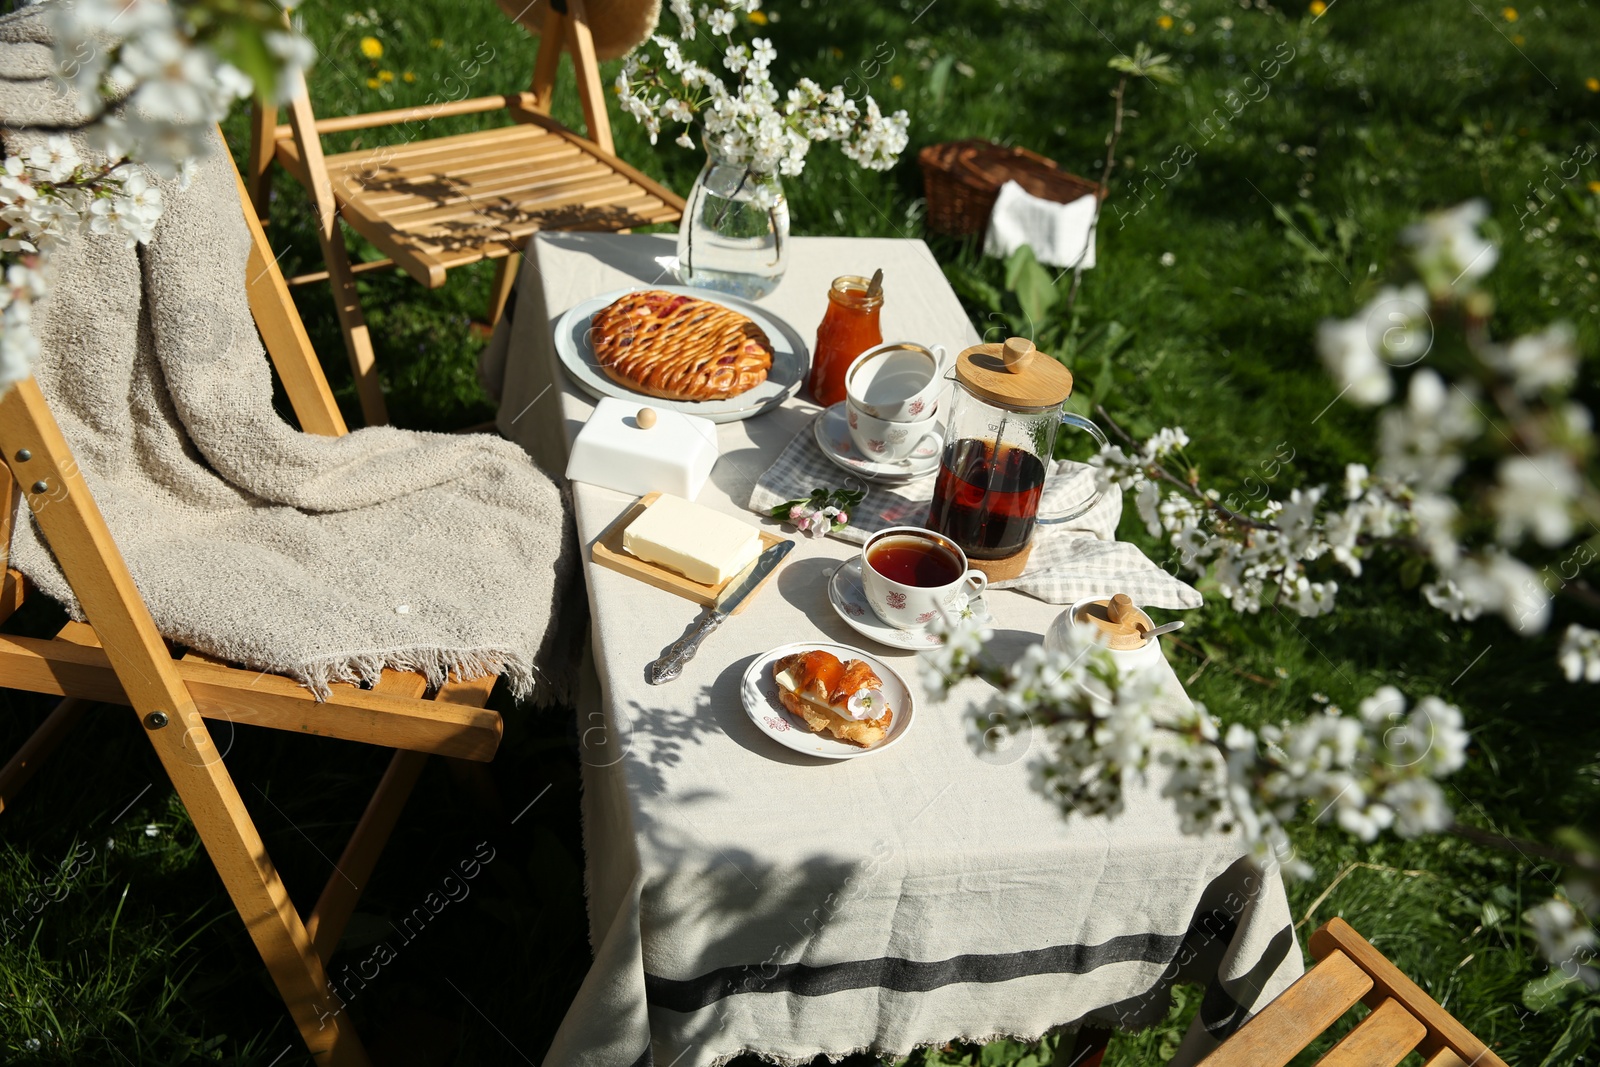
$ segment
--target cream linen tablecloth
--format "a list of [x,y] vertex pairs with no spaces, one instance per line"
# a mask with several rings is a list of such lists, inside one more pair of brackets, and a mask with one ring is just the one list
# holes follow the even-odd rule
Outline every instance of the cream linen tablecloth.
[[[856,548],[832,539],[801,542],[763,594],[711,636],[677,682],[650,687],[644,668],[697,619],[697,606],[586,562],[598,687],[580,707],[588,900],[594,963],[544,1063],[678,1067],[718,1064],[744,1050],[786,1063],[861,1050],[900,1055],[920,1044],[1006,1035],[1029,1037],[1084,1020],[1140,1027],[1163,1017],[1175,976],[1209,985],[1179,1059],[1193,1059],[1296,978],[1303,967],[1280,882],[1249,867],[1236,839],[1183,835],[1156,785],[1134,788],[1117,820],[1066,819],[1029,786],[1027,742],[979,757],[968,742],[962,712],[989,691],[974,681],[938,704],[921,696],[914,655],[873,647],[918,693],[915,726],[893,749],[851,762],[820,762],[782,748],[755,729],[742,708],[738,684],[751,659],[769,647],[810,638],[865,645],[829,608],[825,580]],[[593,404],[557,366],[550,327],[567,307],[613,289],[672,281],[661,260],[674,254],[669,236],[542,235],[531,243],[512,307],[485,362],[485,379],[502,387],[499,429],[556,473]],[[787,278],[762,304],[811,340],[833,276],[885,268],[884,336],[963,347],[977,338],[929,250],[917,240],[795,238]],[[745,506],[754,482],[817,408],[797,399],[776,412],[719,428],[722,456],[698,502],[754,523]],[[1013,655],[1039,636],[1060,609],[1014,592],[990,593],[999,650]],[[577,522],[584,550],[632,501],[621,493],[575,484]],[[1174,706],[1187,701],[1170,667],[1161,665]]]

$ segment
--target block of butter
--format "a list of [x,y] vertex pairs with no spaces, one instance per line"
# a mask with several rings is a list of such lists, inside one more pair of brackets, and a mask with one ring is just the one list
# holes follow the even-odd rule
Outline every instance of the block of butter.
[[623,531],[623,548],[635,557],[667,568],[703,585],[715,585],[740,572],[760,554],[762,543],[757,529],[742,521],[674,496],[663,494]]

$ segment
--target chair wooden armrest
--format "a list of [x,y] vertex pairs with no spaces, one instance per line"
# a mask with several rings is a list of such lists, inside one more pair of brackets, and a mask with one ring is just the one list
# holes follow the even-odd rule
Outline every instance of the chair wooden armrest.
[[1311,936],[1311,950],[1318,963],[1202,1061],[1202,1067],[1283,1067],[1359,1002],[1373,1009],[1318,1062],[1318,1067],[1394,1067],[1415,1049],[1429,1067],[1506,1067],[1502,1060],[1340,918],[1333,918]]

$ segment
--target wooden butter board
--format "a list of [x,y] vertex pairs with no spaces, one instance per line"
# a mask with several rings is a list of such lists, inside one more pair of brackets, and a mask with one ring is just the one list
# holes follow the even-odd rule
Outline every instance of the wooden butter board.
[[[654,491],[642,497],[629,507],[594,543],[591,549],[591,559],[595,564],[632,577],[656,588],[678,595],[703,606],[713,606],[718,596],[732,578],[713,585],[698,583],[672,570],[640,559],[626,552],[623,547],[623,532],[647,508],[656,502],[662,494]],[[732,614],[739,615],[781,568],[774,568]],[[759,530],[763,551],[787,539]]]

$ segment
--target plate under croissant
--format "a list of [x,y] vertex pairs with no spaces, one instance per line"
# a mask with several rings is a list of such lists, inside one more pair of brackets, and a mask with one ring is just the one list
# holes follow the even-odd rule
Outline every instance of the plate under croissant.
[[[640,285],[603,294],[575,305],[558,318],[553,332],[559,361],[581,389],[592,396],[636,399],[655,408],[696,415],[718,423],[738,421],[774,409],[798,391],[809,369],[810,355],[806,345],[792,327],[772,313],[740,298],[696,288],[670,285],[648,286]],[[767,336],[773,348],[772,365],[765,380],[749,390],[721,400],[689,401],[655,398],[630,389],[607,376],[600,368],[588,337],[593,314],[628,293],[647,287],[719,304],[751,319]]]
[[[903,678],[891,667],[873,655],[857,648],[823,641],[788,643],[760,654],[746,671],[740,688],[745,710],[758,729],[778,743],[797,752],[826,759],[847,760],[876,753],[896,743],[910,729],[914,711],[911,693]],[[772,663],[799,651],[826,650],[842,660],[865,660],[882,681],[882,690],[893,714],[889,734],[880,742],[868,749],[835,738],[830,734],[813,734],[801,719],[783,708],[773,676]]]

